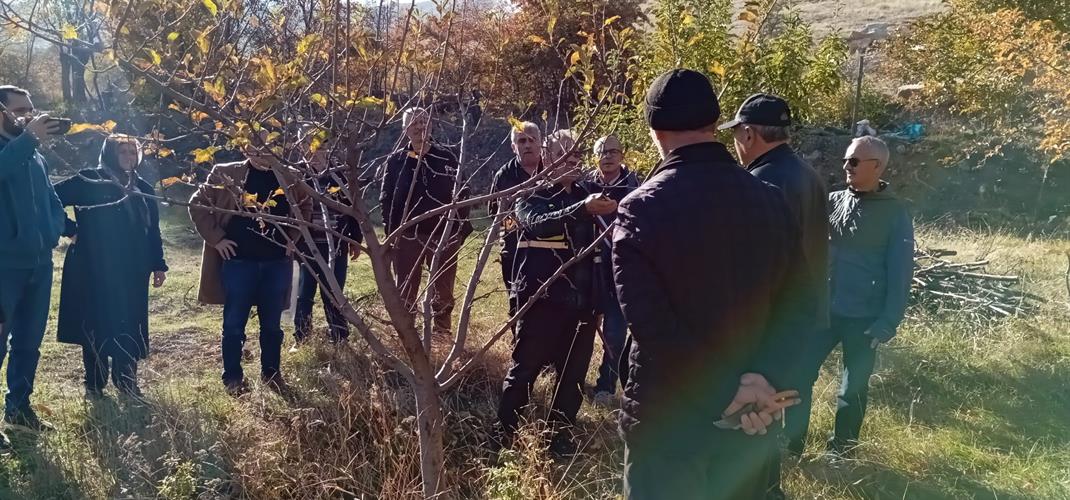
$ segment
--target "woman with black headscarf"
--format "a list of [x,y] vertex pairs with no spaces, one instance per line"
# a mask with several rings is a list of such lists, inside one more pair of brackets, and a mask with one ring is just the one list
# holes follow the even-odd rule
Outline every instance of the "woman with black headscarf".
[[102,397],[110,369],[112,382],[122,394],[137,397],[141,395],[137,382],[137,362],[148,355],[148,282],[155,287],[163,286],[168,268],[164,260],[157,203],[150,197],[155,195],[154,188],[136,173],[141,160],[140,143],[133,137],[114,134],[105,139],[97,168],[84,170],[54,186],[64,206],[74,206],[76,221],[68,220],[65,235],[71,238],[64,263],[60,301],[58,336],[60,342],[82,345],[87,399]]

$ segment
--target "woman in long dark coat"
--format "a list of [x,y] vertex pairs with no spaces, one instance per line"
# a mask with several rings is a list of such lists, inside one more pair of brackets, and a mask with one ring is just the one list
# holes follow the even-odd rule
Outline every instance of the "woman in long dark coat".
[[150,278],[154,287],[163,286],[168,268],[164,259],[159,226],[159,214],[156,201],[136,193],[155,195],[152,186],[138,176],[136,170],[141,161],[140,145],[135,138],[113,134],[106,139],[100,154],[98,168],[82,170],[76,175],[57,184],[55,188],[64,206],[75,206],[75,221],[68,220],[65,235],[72,238],[63,267],[58,333],[59,342],[82,345],[87,398],[101,397],[110,371],[113,384],[125,395],[140,396],[137,380],[137,362],[148,355],[148,285]]

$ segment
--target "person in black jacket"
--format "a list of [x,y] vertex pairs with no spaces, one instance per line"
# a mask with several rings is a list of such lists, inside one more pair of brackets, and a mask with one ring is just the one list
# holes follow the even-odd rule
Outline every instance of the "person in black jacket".
[[[386,233],[391,234],[416,217],[454,202],[458,160],[451,151],[431,141],[430,115],[425,109],[411,108],[403,114],[404,133],[409,142],[408,146],[395,152],[387,159],[380,197]],[[446,214],[428,218],[404,230],[393,249],[393,264],[398,285],[409,309],[415,312],[424,268],[430,269],[435,255],[441,245],[444,259],[437,276],[430,280],[433,289],[432,308],[435,336],[448,336],[452,328],[451,318],[454,305],[454,289],[457,267],[457,253],[472,230],[467,207],[457,210],[458,220],[454,220],[449,235],[444,235],[447,223]],[[465,189],[458,193],[459,198],[465,197]]]
[[[619,376],[618,371],[627,333],[627,326],[619,304],[613,279],[611,260],[611,240],[607,239],[599,248],[595,259],[596,282],[596,308],[602,319],[603,355],[594,389],[593,402],[603,406],[615,405],[614,397]],[[596,140],[593,153],[598,157],[598,169],[591,171],[583,185],[591,193],[603,193],[618,203],[639,186],[640,182],[636,174],[623,165],[624,147],[616,136],[609,135]],[[600,231],[610,226],[615,222],[615,213],[602,217],[596,217],[596,225]]]
[[[542,165],[542,134],[536,123],[524,122],[511,131],[511,146],[515,156],[494,174],[490,193],[495,193],[515,187],[528,180],[540,170]],[[506,291],[512,296],[514,261],[518,236],[516,229],[516,219],[511,212],[513,205],[510,196],[503,200],[498,198],[491,200],[488,205],[488,214],[495,216],[500,208],[508,214],[502,221],[502,246],[500,250],[500,258],[501,274]],[[509,308],[509,315],[514,316],[517,306],[510,297]]]
[[593,259],[589,257],[571,266],[540,295],[539,291],[561,267],[594,241],[595,231],[593,217],[612,214],[617,203],[599,194],[589,194],[579,182],[578,155],[572,152],[575,142],[569,133],[560,130],[548,140],[548,163],[558,165],[549,177],[558,181],[553,185],[517,200],[516,215],[519,228],[516,255],[515,282],[510,292],[519,309],[532,300],[534,305],[519,319],[512,355],[513,363],[505,380],[498,413],[504,440],[509,441],[519,425],[520,411],[527,405],[533,384],[544,367],[553,366],[557,377],[549,420],[558,430],[551,443],[552,452],[566,454],[573,449],[570,430],[582,401],[582,386],[593,350],[594,332]]
[[[790,144],[791,111],[787,102],[779,97],[767,94],[755,94],[745,100],[733,120],[720,126],[722,130],[732,129],[736,152],[745,168],[758,178],[779,188],[785,196],[795,222],[801,230],[803,257],[806,264],[804,274],[799,274],[800,281],[793,285],[793,294],[784,317],[775,318],[781,328],[791,329],[804,348],[789,383],[800,391],[801,404],[788,410],[785,422],[789,452],[799,457],[804,450],[806,430],[808,426],[813,384],[810,373],[816,373],[823,359],[818,355],[809,354],[817,335],[829,326],[829,298],[828,275],[829,231],[826,206],[829,193],[820,175],[793,150]],[[773,474],[770,498],[784,498],[779,483],[780,451],[772,455]]]
[[[312,227],[310,231],[314,245],[327,266],[323,267],[317,261],[306,241],[302,240],[296,255],[300,268],[297,298],[294,317],[295,333],[295,346],[308,338],[312,330],[312,313],[317,289],[319,288],[325,315],[329,328],[328,339],[332,342],[344,341],[351,335],[348,323],[331,297],[330,287],[326,285],[328,272],[334,277],[341,291],[345,286],[349,259],[356,260],[360,253],[360,244],[363,240],[358,221],[350,215],[337,213],[318,200],[313,200],[311,214]],[[344,168],[331,161],[329,155],[330,148],[325,146],[310,152],[306,144],[308,178],[305,182],[316,191],[335,201],[348,205],[347,192],[356,193],[359,188]]]
[[[645,115],[653,137],[663,159],[644,184],[624,199],[619,207],[613,247],[615,281],[632,340],[620,424],[625,443],[625,494],[628,499],[730,499],[763,497],[768,481],[768,455],[778,444],[768,436],[761,436],[783,408],[792,403],[791,393],[776,393],[784,364],[794,345],[777,336],[769,321],[785,288],[789,268],[798,257],[798,234],[782,193],[740,168],[724,145],[714,141],[720,111],[716,94],[707,77],[695,71],[675,69],[656,78],[646,96]],[[738,412],[742,432],[718,428],[714,422]]]
[[64,260],[58,324],[58,341],[82,346],[86,397],[92,399],[101,398],[110,373],[114,386],[124,395],[141,397],[137,376],[137,363],[149,355],[148,283],[158,288],[164,284],[168,268],[164,259],[157,201],[147,197],[156,195],[153,188],[136,173],[141,157],[140,143],[134,138],[121,135],[111,135],[105,141],[100,154],[98,168],[84,170],[54,186],[64,206],[75,206],[75,221],[69,220],[64,234],[72,239]]

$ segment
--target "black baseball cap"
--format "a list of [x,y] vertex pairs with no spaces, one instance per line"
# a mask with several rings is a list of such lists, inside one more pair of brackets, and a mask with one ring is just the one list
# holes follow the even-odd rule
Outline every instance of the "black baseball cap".
[[791,126],[791,111],[787,101],[777,96],[764,93],[758,93],[747,98],[740,107],[734,119],[719,126],[720,130],[730,129],[743,124],[784,127]]

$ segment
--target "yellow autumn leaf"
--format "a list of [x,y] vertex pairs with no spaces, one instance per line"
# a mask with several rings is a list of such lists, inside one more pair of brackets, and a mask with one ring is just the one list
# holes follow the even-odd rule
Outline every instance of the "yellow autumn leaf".
[[318,40],[317,34],[309,34],[301,39],[297,45],[296,49],[298,55],[302,55],[308,52],[309,48]]
[[89,130],[93,130],[101,132],[104,132],[103,127],[97,124],[87,123],[76,123],[71,126],[67,134],[75,134]]
[[243,193],[242,198],[243,206],[251,208],[258,206],[257,195],[253,193]]
[[209,50],[209,42],[205,32],[203,32],[196,38],[196,42],[201,53],[206,54]]
[[342,189],[338,186],[332,186],[327,189],[327,193],[330,194],[334,194],[340,191]]
[[114,130],[117,125],[116,121],[110,120],[106,120],[102,125],[102,126],[106,132],[110,133]]
[[213,161],[214,155],[218,150],[218,148],[213,146],[213,147],[195,149],[189,153],[194,157],[194,163],[205,163]]
[[545,46],[548,45],[546,39],[540,36],[536,35],[529,35],[527,38],[528,40],[537,44]]
[[153,64],[159,66],[162,61],[161,57],[158,52],[153,49],[149,49],[147,50]]
[[263,203],[263,207],[267,208],[271,208],[275,207],[279,204],[276,200],[270,199]]
[[181,110],[180,106],[176,103],[173,102],[168,105],[168,109],[176,111],[181,112]]
[[165,157],[171,156],[173,154],[173,150],[164,147],[160,147],[157,152],[157,156],[162,158]]
[[168,34],[167,39],[167,40],[171,42],[175,41],[179,37],[179,33],[177,32],[172,32]]
[[622,17],[619,15],[615,15],[605,20],[602,27],[606,27],[620,19]]
[[523,130],[523,123],[512,115],[508,116],[508,121],[515,131],[519,132]]
[[64,24],[61,33],[63,39],[67,40],[74,39],[78,39],[78,34],[74,26],[68,24]]
[[272,196],[283,196],[285,193],[283,189],[281,187],[277,189],[272,193]]
[[709,72],[717,76],[722,79],[726,76],[726,69],[721,63],[717,62],[712,62],[708,68]]
[[203,4],[212,16],[216,16],[218,12],[218,8],[213,0],[202,0]]
[[310,97],[311,101],[317,104],[321,107],[326,108],[327,106],[327,101],[326,97],[319,93],[313,93]]
[[750,10],[744,10],[738,15],[738,20],[747,22],[752,23],[756,22],[758,19],[758,15],[754,12]]
[[169,187],[182,181],[179,177],[170,177],[160,180],[160,184],[165,188]]

